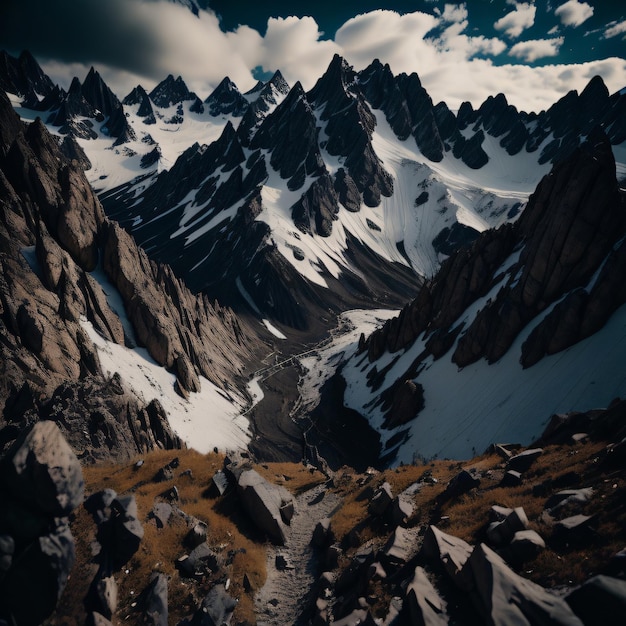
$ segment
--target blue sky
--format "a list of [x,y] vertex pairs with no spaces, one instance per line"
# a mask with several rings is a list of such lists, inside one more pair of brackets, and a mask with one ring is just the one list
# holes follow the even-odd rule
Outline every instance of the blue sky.
[[[444,100],[454,109],[465,99],[477,106],[489,95],[502,91],[517,108],[539,111],[572,89],[581,90],[594,75],[600,74],[613,92],[626,86],[626,3],[619,0],[469,0],[462,2],[423,0],[384,2],[345,0],[322,2],[207,0],[7,0],[0,5],[0,46],[15,54],[27,47],[56,81],[66,86],[73,75],[83,78],[93,64],[121,98],[138,83],[149,89],[169,73],[180,76],[204,99],[226,74],[244,91],[254,85],[256,75],[280,69],[290,84],[301,81],[305,89],[311,88],[336,53],[343,55],[358,71],[377,58],[389,65],[394,73],[416,71],[435,101]],[[202,7],[196,16],[188,7],[194,1]]]

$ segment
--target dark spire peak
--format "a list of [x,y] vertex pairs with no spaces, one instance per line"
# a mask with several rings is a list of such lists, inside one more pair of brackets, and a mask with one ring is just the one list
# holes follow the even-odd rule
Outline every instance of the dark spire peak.
[[78,77],[74,77],[70,85],[68,92],[69,95],[75,95],[81,92],[81,85],[80,81]]
[[603,99],[603,100],[609,97],[609,91],[604,81],[600,75],[595,75],[584,88],[580,95],[581,98],[592,100],[599,98]]

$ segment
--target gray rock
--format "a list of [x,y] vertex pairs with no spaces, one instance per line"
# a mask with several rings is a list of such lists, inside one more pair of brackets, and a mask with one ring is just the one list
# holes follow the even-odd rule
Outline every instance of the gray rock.
[[163,528],[168,524],[171,517],[173,513],[173,509],[171,504],[164,502],[158,502],[154,504],[154,505],[149,515],[149,518],[154,520],[156,524],[157,528]]
[[504,520],[490,524],[487,530],[487,537],[492,545],[497,546],[508,544],[510,542],[517,531],[525,530],[528,526],[528,519],[522,507],[516,507],[513,511],[506,516]]
[[623,626],[626,613],[626,581],[608,576],[602,575],[597,575],[588,580],[567,596],[565,599],[577,616],[581,618],[586,626]]
[[216,474],[214,474],[211,480],[211,483],[208,489],[208,495],[215,497],[222,496],[226,491],[228,487],[228,480],[225,473],[220,469]]
[[177,564],[181,572],[185,575],[190,577],[197,576],[202,576],[211,572],[216,573],[219,569],[220,565],[218,555],[206,543],[202,543],[192,550],[189,555],[178,560]]
[[313,531],[312,540],[313,545],[321,548],[333,542],[334,540],[331,529],[331,522],[330,518],[324,518],[317,523]]
[[517,471],[522,473],[528,470],[539,456],[543,453],[543,449],[539,448],[535,448],[526,450],[510,458],[507,463],[506,467],[507,471],[512,470]]
[[205,542],[207,538],[207,531],[208,527],[206,523],[201,521],[197,521],[187,534],[184,540],[185,545],[192,549]]
[[281,508],[293,500],[292,495],[282,487],[271,484],[254,470],[244,470],[239,477],[237,489],[242,505],[255,525],[268,536],[272,542],[278,545],[284,545],[286,528],[284,520],[281,514]]
[[411,502],[400,497],[395,497],[385,514],[386,521],[393,526],[401,525],[406,523],[408,519],[413,513],[413,506]]
[[414,534],[410,531],[401,527],[397,527],[388,540],[382,550],[379,558],[387,571],[399,568],[407,562],[412,556],[415,547]]
[[385,482],[375,492],[368,506],[368,512],[375,517],[379,517],[383,515],[393,500],[393,497],[391,487],[389,483]]
[[540,586],[514,573],[506,564],[502,558],[484,544],[476,546],[464,567],[465,580],[471,581],[472,596],[486,623],[493,626],[514,624],[521,626],[583,626],[581,622],[562,598],[551,594]]
[[522,476],[521,472],[514,470],[509,470],[505,472],[505,473],[500,484],[501,487],[512,487],[520,485],[522,482]]
[[209,592],[202,602],[200,607],[191,620],[190,626],[229,626],[237,601],[228,594],[223,585],[215,585]]
[[406,594],[401,613],[411,625],[420,626],[447,626],[449,619],[446,612],[444,603],[427,577],[425,572],[419,565],[415,570],[414,577],[409,583],[406,590]]
[[134,495],[116,497],[110,504],[110,517],[99,525],[97,538],[101,546],[101,551],[99,557],[101,565],[106,572],[113,572],[119,570],[135,553],[139,547],[144,534],[143,526],[137,518],[137,507]]
[[545,549],[545,542],[541,536],[535,531],[531,529],[517,531],[514,535],[506,551],[503,555],[510,563],[521,564],[536,558],[541,551]]
[[578,514],[556,522],[553,529],[552,542],[561,545],[568,545],[575,544],[579,545],[588,543],[591,539],[594,533],[593,527],[596,520],[596,516],[591,516]]
[[107,576],[102,578],[96,575],[90,587],[85,600],[85,607],[88,613],[95,612],[110,620],[118,605],[118,589],[117,584],[113,576]]
[[153,626],[168,626],[168,580],[166,574],[154,572],[151,577],[151,581],[138,597],[135,611],[141,612],[141,623]]
[[593,488],[589,487],[590,488],[562,490],[549,497],[544,506],[545,509],[553,513],[560,508],[568,505],[574,503],[582,504],[589,501],[593,494]]
[[0,479],[14,497],[54,517],[66,516],[84,500],[84,485],[80,463],[55,423],[47,420],[36,422],[31,430],[21,436],[1,462]]
[[11,569],[0,585],[0,600],[1,614],[12,616],[16,624],[40,624],[54,610],[64,588],[75,559],[75,550],[74,541],[68,526],[62,524],[49,534],[37,538],[15,555]]
[[472,551],[472,547],[468,543],[461,539],[440,531],[436,526],[430,525],[424,536],[422,547],[422,554],[430,561],[438,564],[459,587],[467,589],[467,585],[462,574],[462,570]]
[[448,500],[457,497],[470,491],[480,485],[480,479],[467,470],[464,469],[453,477],[447,486],[441,497],[442,500]]

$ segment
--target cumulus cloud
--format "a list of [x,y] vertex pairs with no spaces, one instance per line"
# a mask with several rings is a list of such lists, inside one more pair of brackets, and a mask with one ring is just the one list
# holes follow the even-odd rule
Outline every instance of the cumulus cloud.
[[533,62],[541,58],[557,56],[564,41],[563,37],[558,38],[534,40],[519,42],[510,49],[508,55],[515,57],[520,58],[528,62]]
[[[617,58],[581,65],[558,65],[535,68],[521,64],[495,66],[490,58],[506,51],[507,45],[502,39],[467,35],[469,14],[465,5],[447,5],[437,14],[417,12],[402,15],[390,10],[378,10],[349,19],[337,32],[333,40],[323,39],[316,21],[309,17],[270,18],[265,35],[245,25],[227,33],[221,32],[218,19],[212,11],[201,11],[197,18],[187,8],[160,0],[80,0],[58,0],[54,3],[42,0],[11,0],[15,6],[0,23],[0,41],[12,53],[28,47],[55,81],[67,86],[72,76],[85,77],[90,65],[95,65],[111,88],[122,98],[138,83],[149,90],[169,73],[180,76],[204,99],[227,74],[243,92],[255,84],[251,69],[260,66],[267,71],[281,70],[290,84],[300,81],[309,90],[326,69],[334,53],[340,53],[357,70],[363,69],[375,58],[389,64],[394,74],[416,72],[435,102],[444,100],[455,109],[466,99],[478,107],[488,96],[502,91],[516,107],[529,111],[546,108],[572,88],[581,90],[595,73],[601,75],[612,92],[626,85],[626,60]],[[521,60],[547,55],[556,49],[555,38],[550,45],[512,48]],[[619,24],[610,24],[613,31],[619,31]],[[517,4],[514,13],[524,5]]]
[[586,2],[580,2],[577,0],[569,0],[558,7],[555,11],[555,15],[560,18],[562,24],[568,26],[577,27],[594,15],[594,8]]
[[531,3],[515,3],[515,9],[494,23],[495,30],[503,31],[508,36],[512,38],[516,38],[520,36],[523,31],[533,26],[535,21],[536,7]]
[[610,24],[608,28],[605,31],[603,36],[606,39],[612,38],[626,33],[626,21],[622,21],[622,22]]

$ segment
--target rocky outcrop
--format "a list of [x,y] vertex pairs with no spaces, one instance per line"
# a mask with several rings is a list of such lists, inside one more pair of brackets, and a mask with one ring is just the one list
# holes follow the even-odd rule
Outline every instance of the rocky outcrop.
[[[483,233],[469,248],[462,248],[445,262],[436,276],[422,288],[416,300],[369,338],[366,344],[370,360],[375,361],[384,349],[394,352],[409,345],[425,330],[429,339],[427,345],[438,357],[454,343],[455,333],[461,332],[453,356],[454,362],[463,367],[484,356],[490,363],[498,360],[509,348],[521,329],[532,319],[557,301],[561,300],[531,333],[522,350],[522,363],[529,367],[545,354],[551,354],[572,344],[600,328],[616,308],[625,301],[623,291],[616,283],[625,254],[619,242],[626,226],[626,214],[618,189],[610,143],[598,133],[567,160],[560,164],[540,183],[519,221],[514,225]],[[467,328],[451,330],[454,323],[468,306],[503,279],[498,271],[508,257],[521,248],[519,259],[510,271],[508,280],[493,299],[486,304]]]
[[215,117],[222,115],[232,115],[235,117],[241,117],[248,106],[248,101],[239,91],[234,83],[226,76],[208,97],[205,101],[206,107],[211,115]]
[[0,580],[0,618],[10,623],[33,625],[41,623],[54,609],[68,579],[75,557],[74,541],[68,526],[68,517],[82,501],[84,488],[81,467],[75,455],[54,422],[42,420],[23,433],[0,462],[0,494],[3,504],[0,514],[0,536],[2,540],[3,564]]
[[307,176],[319,176],[325,169],[318,145],[318,133],[315,116],[300,83],[296,83],[287,96],[265,120],[252,139],[250,146],[252,150],[260,148],[271,151],[270,164],[286,180],[289,190],[296,190],[302,187]]
[[324,146],[331,155],[345,157],[344,166],[361,193],[365,204],[369,206],[378,206],[381,196],[390,196],[393,191],[393,180],[383,167],[381,161],[374,151],[371,140],[376,121],[361,92],[355,86],[356,74],[341,56],[335,55],[324,75],[319,79],[307,96],[313,107],[320,110],[320,119],[326,123],[325,132],[328,138]]
[[237,480],[237,492],[242,505],[255,525],[277,545],[284,545],[286,540],[285,527],[290,523],[289,509],[293,515],[293,499],[290,493],[285,489],[269,483],[254,470],[249,469],[242,471]]
[[37,108],[40,102],[40,98],[44,99],[54,92],[55,87],[50,78],[46,75],[30,52],[23,50],[16,59],[3,50],[0,53],[0,90],[20,96],[23,100],[24,107]]
[[[0,97],[2,140],[0,164],[0,241],[2,273],[0,281],[2,375],[0,379],[0,405],[5,409],[0,426],[0,447],[14,439],[21,430],[44,415],[57,421],[75,449],[87,460],[126,458],[155,447],[178,447],[180,442],[167,425],[167,418],[158,403],[141,406],[119,382],[103,380],[97,354],[81,323],[84,318],[106,339],[122,344],[143,341],[160,361],[178,375],[178,386],[183,394],[200,389],[199,375],[204,375],[221,388],[229,388],[251,354],[244,329],[231,312],[192,294],[168,267],[152,264],[126,233],[106,219],[101,206],[79,168],[63,156],[59,146],[40,121],[23,128],[3,93]],[[100,262],[125,299],[136,337],[127,336],[118,313],[114,312],[93,271]]]

